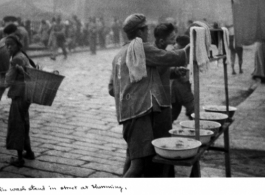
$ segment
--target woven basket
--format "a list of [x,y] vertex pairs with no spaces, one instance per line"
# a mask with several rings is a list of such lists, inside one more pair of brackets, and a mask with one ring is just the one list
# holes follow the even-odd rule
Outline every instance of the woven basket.
[[53,102],[56,95],[58,89],[61,83],[64,78],[64,76],[58,75],[40,70],[31,68],[26,68],[25,81],[25,99],[31,101],[29,102],[47,106],[51,106]]

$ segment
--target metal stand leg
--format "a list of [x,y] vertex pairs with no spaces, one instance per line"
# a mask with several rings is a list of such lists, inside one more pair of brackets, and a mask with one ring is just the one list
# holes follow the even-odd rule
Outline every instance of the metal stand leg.
[[231,177],[231,171],[230,156],[230,151],[229,136],[229,128],[225,131],[224,132],[224,142],[225,152],[226,150],[225,155],[225,163],[226,173],[226,177]]
[[199,161],[196,161],[193,166],[191,172],[190,177],[194,177],[192,178],[198,177],[196,178],[201,177],[200,166],[200,165]]
[[[195,121],[196,139],[199,140],[200,140],[200,91],[199,74],[199,68],[196,61],[194,61],[193,71],[194,81],[194,105]],[[191,174],[190,177],[201,177],[200,166],[199,160],[197,161],[196,161],[192,168]]]
[[[231,173],[230,156],[230,152],[229,135],[229,126],[224,132],[224,147],[226,152],[225,153],[225,161],[226,173],[226,177],[231,177]],[[226,106],[227,114],[229,117],[229,101],[228,84],[227,67],[226,59],[225,57],[223,61],[224,75],[225,92]]]

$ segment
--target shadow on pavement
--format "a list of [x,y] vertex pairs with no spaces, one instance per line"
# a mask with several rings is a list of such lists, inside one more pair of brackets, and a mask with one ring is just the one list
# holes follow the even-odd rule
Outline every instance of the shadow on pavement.
[[[265,151],[250,150],[246,150],[234,149],[230,151],[232,177],[238,177],[238,175],[241,175],[245,177],[265,177]],[[219,152],[210,151],[206,153],[208,154],[202,157],[202,161],[207,167],[218,168],[225,170],[224,163],[225,159],[224,158],[224,154]]]
[[[247,90],[239,90],[236,95],[232,96],[229,97],[229,105],[232,106],[237,106],[247,98],[253,93],[254,89],[251,89],[251,88]],[[225,101],[223,101],[222,104],[225,105]]]

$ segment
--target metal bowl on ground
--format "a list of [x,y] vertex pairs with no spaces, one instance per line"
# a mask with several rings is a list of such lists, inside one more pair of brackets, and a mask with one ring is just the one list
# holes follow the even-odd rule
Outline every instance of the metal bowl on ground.
[[[226,106],[214,105],[205,105],[207,106],[203,106],[203,109],[207,112],[215,112],[220,113],[227,114],[226,110]],[[232,118],[234,114],[237,109],[236,107],[229,106],[229,118]]]
[[[214,112],[200,112],[200,120],[214,121],[220,123],[222,126],[228,118],[228,115]],[[195,114],[193,114],[195,113],[191,114],[191,116],[194,120],[195,117]]]
[[[188,129],[173,129],[168,132],[170,133],[172,137],[183,137],[187,138],[196,139],[196,136],[195,129],[190,129],[186,128]],[[203,144],[208,144],[211,139],[211,138],[214,134],[214,132],[210,130],[208,130],[200,129],[200,140],[202,143]]]
[[[215,133],[219,132],[219,130],[221,126],[221,124],[217,122],[212,121],[200,120],[200,129],[210,130],[214,132]],[[180,122],[180,126],[183,128],[195,129],[195,122],[194,120],[191,120],[187,121],[182,121]]]
[[159,138],[152,141],[152,145],[154,146],[155,150],[156,153],[162,157],[172,159],[182,159],[189,158],[195,156],[198,152],[199,147],[203,144],[200,141],[188,138],[171,137],[168,137],[164,138]]

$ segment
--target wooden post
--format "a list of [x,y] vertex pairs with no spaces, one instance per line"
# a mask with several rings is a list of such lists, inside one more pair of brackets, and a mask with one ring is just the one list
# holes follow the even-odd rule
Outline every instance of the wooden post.
[[[227,67],[227,58],[226,56],[223,60],[224,76],[224,80],[225,92],[226,108],[227,115],[229,116],[229,101],[228,86],[228,82]],[[225,41],[223,37],[223,33],[222,35],[219,31],[219,34],[222,38],[222,42],[223,54],[226,55],[227,55],[226,53],[224,41]]]
[[[196,139],[199,140],[200,140],[200,92],[199,73],[199,68],[196,60],[193,61],[193,66],[194,90],[194,105],[195,123],[195,129]],[[192,168],[191,177],[201,177],[200,166],[199,160],[197,161],[196,161]],[[196,33],[194,30],[194,46],[196,43]],[[196,55],[196,50],[195,52],[196,45],[194,48],[194,52],[193,53],[195,57]]]
[[[229,134],[229,127],[227,127],[227,128],[224,132],[224,147],[226,152],[225,153],[225,161],[226,173],[226,177],[231,177],[231,173],[230,156],[230,151]],[[225,90],[226,108],[227,114],[229,117],[229,99],[228,88],[228,84],[227,67],[226,58],[224,58],[223,62],[224,72],[224,76]],[[228,122],[231,122],[230,117]]]
[[227,128],[224,132],[224,147],[226,152],[225,153],[225,161],[226,173],[226,177],[231,177],[231,171],[230,156],[230,151],[229,136],[229,127],[227,127]]
[[194,83],[194,107],[195,121],[195,125],[196,139],[199,140],[200,140],[200,91],[199,74],[199,69],[198,65],[196,61],[194,61],[193,69]]
[[[200,140],[200,90],[199,73],[199,68],[196,59],[191,59],[193,60],[193,72],[194,96],[194,105],[195,123],[195,131],[196,139],[199,140]],[[196,58],[196,49],[195,51],[196,45],[196,32],[195,30],[192,32],[194,36],[194,47],[193,54],[194,58]]]
[[192,178],[196,177],[195,178],[201,177],[200,164],[199,160],[195,162],[192,168],[190,176]]

